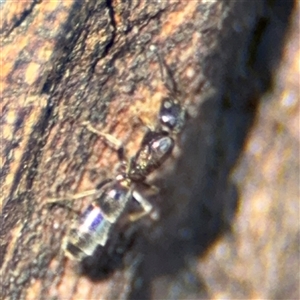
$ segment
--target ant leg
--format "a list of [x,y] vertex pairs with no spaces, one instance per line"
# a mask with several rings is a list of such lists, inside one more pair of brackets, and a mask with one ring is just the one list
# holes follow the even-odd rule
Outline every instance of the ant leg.
[[56,203],[67,201],[72,201],[77,200],[81,198],[93,195],[98,192],[98,189],[94,189],[90,190],[83,192],[70,196],[63,197],[59,198],[52,198],[48,199],[47,203],[51,204]]
[[113,180],[109,178],[109,179],[104,180],[100,183],[97,185],[96,189],[89,190],[73,195],[68,195],[64,197],[58,198],[48,198],[46,203],[43,205],[54,206],[60,206],[68,209],[78,214],[80,214],[80,212],[76,211],[72,206],[72,202],[82,198],[94,195],[99,192],[102,187],[108,183],[112,181]]
[[89,190],[73,195],[63,197],[59,198],[50,198],[48,199],[46,204],[52,205],[53,204],[58,204],[65,202],[71,202],[78,199],[86,197],[91,196],[97,193],[103,186],[112,181],[113,180],[109,178],[109,179],[104,180],[100,183],[98,184],[96,189]]
[[122,162],[126,161],[125,149],[122,141],[119,140],[113,136],[109,134],[98,130],[91,125],[90,122],[86,121],[81,124],[84,126],[86,126],[87,129],[93,133],[101,137],[107,144],[110,148],[114,149],[117,153],[119,158]]
[[147,187],[147,194],[150,196],[158,195],[160,191],[160,189],[156,186],[155,185],[151,185],[145,182],[141,183],[146,187]]
[[[135,212],[130,214],[129,216],[129,220],[132,222],[134,222],[145,216],[146,215],[151,214],[150,215],[150,217],[154,220],[157,220],[159,216],[157,211],[153,209],[153,205],[143,197],[142,196],[141,194],[136,191],[133,191],[132,195],[135,200],[142,206],[143,210],[144,211],[139,212]],[[150,213],[152,210],[152,213],[150,214]]]
[[75,210],[74,209],[70,203],[81,198],[93,195],[98,192],[98,189],[92,189],[94,190],[90,190],[80,193],[70,196],[68,196],[60,198],[52,198],[48,199],[46,204],[44,205],[55,206],[61,206],[69,209],[77,214],[79,214],[79,212]]

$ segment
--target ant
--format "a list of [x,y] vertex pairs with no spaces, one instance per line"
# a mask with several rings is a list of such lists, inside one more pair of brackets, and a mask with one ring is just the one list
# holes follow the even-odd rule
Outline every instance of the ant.
[[[163,99],[161,105],[158,115],[158,125],[153,130],[149,130],[144,136],[139,149],[135,155],[130,158],[128,162],[124,158],[124,147],[120,142],[110,135],[99,132],[86,122],[87,129],[107,140],[108,144],[113,144],[118,151],[119,157],[122,161],[122,169],[120,169],[114,179],[109,179],[102,182],[97,189],[73,196],[73,200],[84,196],[93,195],[94,200],[81,216],[79,221],[74,228],[71,229],[67,241],[64,245],[65,254],[70,258],[80,261],[87,257],[92,255],[98,246],[105,247],[113,232],[116,225],[127,212],[130,221],[135,221],[147,215],[155,219],[157,215],[154,210],[152,204],[145,199],[137,189],[137,185],[144,184],[148,175],[161,166],[164,162],[171,154],[175,145],[175,136],[181,131],[186,119],[186,112],[177,99],[177,95],[175,85],[163,60],[154,47],[151,49],[157,54],[163,80],[170,93],[167,97]],[[134,199],[143,210],[129,214],[128,208]]]

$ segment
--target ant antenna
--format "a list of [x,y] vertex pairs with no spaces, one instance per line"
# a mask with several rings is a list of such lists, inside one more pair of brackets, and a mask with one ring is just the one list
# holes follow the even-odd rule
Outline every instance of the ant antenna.
[[151,45],[150,48],[150,49],[157,57],[157,59],[159,63],[162,80],[165,85],[171,94],[176,95],[178,94],[178,89],[177,89],[175,81],[172,75],[171,71],[165,62],[163,58],[155,45]]

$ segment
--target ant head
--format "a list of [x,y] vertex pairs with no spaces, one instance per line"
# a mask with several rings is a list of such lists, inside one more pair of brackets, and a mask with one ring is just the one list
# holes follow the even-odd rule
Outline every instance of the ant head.
[[166,132],[176,133],[180,132],[185,124],[186,114],[184,109],[177,100],[176,100],[169,97],[163,99],[161,105],[159,113],[159,119],[162,126],[164,130],[168,131]]

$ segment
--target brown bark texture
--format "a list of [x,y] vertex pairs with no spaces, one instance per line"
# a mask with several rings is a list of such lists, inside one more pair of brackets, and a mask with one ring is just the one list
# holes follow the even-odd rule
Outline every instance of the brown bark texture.
[[[1,141],[0,291],[2,300],[68,299],[299,299],[299,58],[299,2],[278,0],[270,1],[203,1],[140,0],[36,1],[4,1],[0,4],[1,40]],[[97,252],[87,264],[74,263],[64,256],[62,244],[76,215],[65,207],[47,205],[50,198],[68,197],[96,187],[103,179],[114,177],[119,160],[115,151],[82,124],[87,121],[100,130],[111,134],[124,143],[129,158],[138,150],[146,127],[157,124],[161,99],[169,92],[163,82],[157,57],[150,48],[154,44],[169,68],[179,93],[179,99],[189,115],[184,131],[176,139],[176,151],[147,181],[158,187],[159,193],[149,195],[148,199],[160,212],[160,218],[154,222],[147,217],[133,224],[126,224],[113,233],[106,255],[98,257]],[[74,210],[82,211],[91,200],[89,196],[72,203]]]

